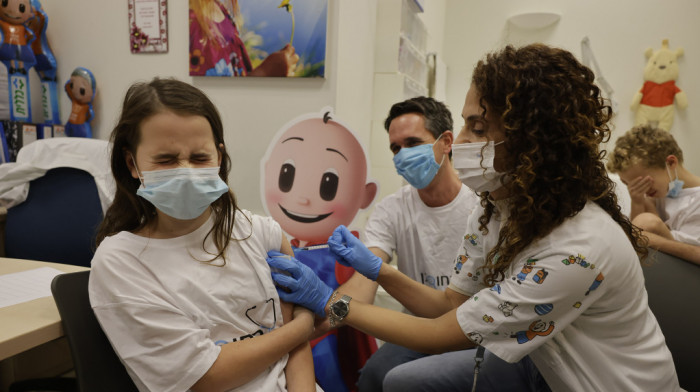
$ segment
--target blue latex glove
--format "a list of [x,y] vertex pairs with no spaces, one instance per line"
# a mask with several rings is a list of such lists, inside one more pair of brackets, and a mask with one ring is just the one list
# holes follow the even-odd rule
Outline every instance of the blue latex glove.
[[344,265],[354,268],[355,270],[371,280],[376,281],[383,261],[373,253],[356,237],[344,226],[340,224],[333,232],[328,241],[330,251],[337,257],[337,261]]
[[293,257],[276,251],[269,251],[267,261],[272,271],[271,275],[273,279],[281,288],[276,288],[281,299],[285,301],[301,305],[313,311],[318,315],[322,317],[326,317],[325,307],[333,292],[333,290],[320,280],[313,270]]

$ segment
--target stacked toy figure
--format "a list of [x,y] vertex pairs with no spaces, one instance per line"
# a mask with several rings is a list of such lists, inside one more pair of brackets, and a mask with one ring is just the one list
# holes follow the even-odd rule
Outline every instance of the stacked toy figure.
[[31,48],[31,43],[35,38],[34,34],[27,24],[28,20],[34,16],[32,7],[29,0],[5,0],[0,3],[0,31],[2,35],[0,47],[0,61],[7,66],[10,97],[10,120],[31,122],[31,106],[29,96],[29,90],[27,74],[27,70],[34,66],[36,59]]
[[[0,60],[7,69],[8,94],[6,107],[10,112],[0,118],[0,163],[13,161],[19,149],[25,145],[37,139],[61,136],[93,137],[90,122],[94,117],[92,103],[95,97],[96,87],[95,78],[90,70],[78,66],[72,73],[64,88],[72,103],[70,115],[65,127],[61,123],[58,105],[57,70],[57,63],[49,45],[46,34],[48,18],[38,0],[3,0],[0,4]],[[33,120],[28,73],[30,69],[35,69],[41,83],[43,117],[42,121]]]
[[89,122],[94,116],[92,105],[95,93],[95,80],[93,74],[85,68],[79,67],[72,72],[70,79],[66,82],[65,89],[72,102],[72,107],[70,116],[65,129],[67,136],[88,137],[92,137],[91,127]]

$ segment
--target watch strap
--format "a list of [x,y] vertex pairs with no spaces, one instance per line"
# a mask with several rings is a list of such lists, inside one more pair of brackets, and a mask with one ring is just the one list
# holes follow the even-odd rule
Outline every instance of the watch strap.
[[332,309],[332,306],[335,301],[338,294],[338,290],[334,291],[329,302],[329,311],[328,309],[329,322],[331,327],[335,327],[337,322],[339,322],[335,316]]

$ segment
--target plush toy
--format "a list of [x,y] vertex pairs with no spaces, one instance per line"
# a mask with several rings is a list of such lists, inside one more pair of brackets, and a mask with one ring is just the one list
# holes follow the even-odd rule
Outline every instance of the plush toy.
[[635,95],[631,107],[636,112],[635,125],[642,125],[649,124],[665,130],[669,131],[673,123],[674,117],[674,99],[679,108],[684,109],[688,106],[687,95],[674,84],[679,74],[677,59],[685,53],[681,47],[673,51],[669,49],[668,39],[664,39],[661,48],[655,52],[649,47],[645,52],[648,61],[644,70],[644,85]]

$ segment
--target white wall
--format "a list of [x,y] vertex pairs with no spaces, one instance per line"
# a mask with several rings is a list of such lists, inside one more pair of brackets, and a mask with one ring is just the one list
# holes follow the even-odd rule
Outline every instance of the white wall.
[[[97,118],[92,122],[95,138],[107,139],[118,117],[123,95],[130,84],[138,80],[144,81],[156,76],[172,76],[191,83],[205,91],[221,111],[226,131],[226,142],[233,161],[230,183],[243,207],[258,213],[264,213],[259,192],[259,163],[274,133],[286,122],[302,113],[315,112],[325,105],[334,106],[336,117],[352,128],[369,151],[370,145],[376,15],[377,0],[329,0],[326,79],[297,79],[225,78],[189,77],[188,72],[188,5],[184,0],[169,1],[168,16],[170,46],[168,54],[130,54],[128,43],[127,2],[79,0],[64,1],[44,0],[42,4],[49,17],[48,37],[58,62],[59,83],[63,84],[75,66],[83,66],[92,70],[97,79],[98,91],[94,105]],[[437,51],[442,47],[445,0],[430,0],[421,16],[430,30],[428,49]],[[70,108],[68,97],[61,92],[61,111],[65,122]],[[369,211],[361,211],[353,226],[361,228]],[[382,183],[382,173],[371,172],[369,176]],[[388,138],[378,146],[389,154]],[[35,103],[34,113],[40,113],[39,101]],[[396,176],[393,170],[387,175]],[[388,107],[380,109],[388,113]]]
[[[338,46],[337,59],[337,81],[335,111],[336,118],[340,120],[355,132],[363,146],[366,153],[370,153],[372,113],[373,102],[372,98],[374,67],[374,52],[373,48],[376,29],[376,9],[378,0],[370,0],[354,1],[340,0],[339,5],[339,13],[342,17],[338,21],[339,39],[338,43],[331,43]],[[359,211],[354,220],[349,226],[356,230],[362,230],[372,208]],[[378,173],[370,167],[368,171],[368,179],[379,182]]]
[[[362,48],[372,46],[374,19],[374,1],[344,2],[331,0],[329,6],[325,79],[241,78],[192,77],[188,76],[188,3],[183,0],[168,1],[169,52],[165,54],[131,54],[129,47],[127,1],[61,0],[43,0],[42,4],[49,17],[47,35],[58,63],[59,82],[61,86],[76,66],[83,66],[93,71],[97,81],[97,94],[94,106],[96,116],[92,124],[95,138],[107,139],[118,117],[122,99],[127,88],[135,81],[146,81],[155,76],[174,77],[191,83],[206,92],[221,112],[225,130],[227,148],[232,160],[230,183],[242,207],[258,213],[264,213],[259,193],[259,163],[273,135],[283,124],[302,113],[316,112],[326,105],[334,106],[341,119],[359,132],[363,124],[368,131],[371,89],[371,70],[365,69],[374,62],[367,60]],[[70,102],[62,91],[60,105],[64,123],[70,110]],[[354,19],[340,19],[339,14],[342,9],[345,14],[353,15]],[[339,57],[339,47],[346,49]],[[342,81],[338,72],[344,72]]]
[[[48,38],[58,61],[59,84],[63,83],[76,66],[90,68],[96,76],[98,89],[95,105],[96,118],[92,123],[96,138],[107,139],[117,118],[124,93],[132,82],[148,80],[155,76],[173,76],[203,89],[220,109],[226,130],[226,141],[234,163],[230,181],[242,207],[263,213],[259,192],[259,163],[271,138],[280,126],[301,113],[315,112],[325,105],[334,105],[337,117],[354,129],[367,149],[389,151],[387,135],[371,136],[374,46],[377,0],[329,0],[326,79],[195,78],[188,76],[188,6],[184,0],[169,0],[169,53],[131,55],[128,43],[127,3],[123,1],[62,0],[43,0],[43,6],[49,17]],[[632,125],[633,116],[627,107],[634,93],[642,85],[643,51],[650,46],[658,49],[663,38],[669,38],[672,49],[682,45],[686,53],[680,60],[679,87],[688,94],[689,109],[677,112],[673,133],[686,151],[686,167],[700,174],[700,157],[691,150],[700,143],[700,112],[694,109],[700,102],[700,75],[690,72],[700,60],[699,24],[700,2],[693,0],[672,0],[665,5],[653,0],[582,1],[570,0],[544,0],[540,1],[504,0],[493,2],[454,0],[425,0],[425,13],[420,15],[429,30],[428,51],[439,51],[448,66],[447,103],[453,113],[457,127],[463,124],[459,116],[473,66],[485,52],[499,48],[506,42],[518,44],[539,41],[563,47],[580,56],[580,38],[588,36],[606,79],[612,84],[621,110],[615,121],[614,139]],[[555,26],[534,32],[514,29],[505,22],[513,14],[542,10],[558,12],[562,17]],[[394,170],[370,173],[375,180],[396,179]],[[70,108],[67,96],[61,91],[61,112],[65,122]],[[361,228],[365,211],[354,224]],[[42,113],[35,97],[34,113]],[[373,108],[387,113],[389,107]],[[384,188],[382,194],[392,191]]]
[[[682,46],[686,54],[679,59],[680,73],[677,84],[688,95],[689,107],[685,111],[677,110],[672,132],[684,151],[685,166],[696,174],[700,172],[700,154],[695,153],[700,143],[700,84],[700,73],[692,74],[700,62],[700,22],[700,2],[695,0],[672,0],[665,2],[646,0],[618,0],[614,1],[596,0],[581,1],[571,0],[551,0],[529,1],[515,0],[483,1],[447,0],[443,53],[448,67],[447,100],[458,125],[464,124],[459,117],[474,64],[487,52],[501,47],[506,43],[520,45],[538,41],[570,50],[580,58],[580,41],[584,36],[588,36],[602,72],[615,91],[615,96],[619,103],[619,113],[613,121],[615,126],[609,148],[614,147],[614,140],[633,125],[633,114],[629,108],[633,95],[643,84],[643,69],[646,63],[644,52],[648,47],[659,49],[662,39],[669,38],[671,50]],[[515,14],[537,11],[557,12],[562,16],[554,26],[536,31],[527,31],[509,26],[506,19]]]

